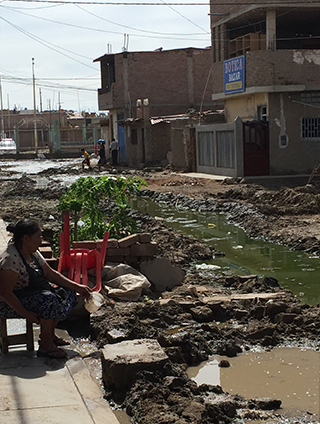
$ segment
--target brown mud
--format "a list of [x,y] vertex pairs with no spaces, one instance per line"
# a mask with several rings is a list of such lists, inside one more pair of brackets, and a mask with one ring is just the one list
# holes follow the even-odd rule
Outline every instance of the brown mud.
[[[271,349],[276,346],[303,346],[318,351],[320,346],[320,309],[301,302],[289,291],[283,290],[273,278],[241,277],[236,276],[215,278],[208,274],[199,274],[189,265],[196,261],[211,259],[214,250],[197,240],[177,233],[162,222],[138,213],[134,213],[142,231],[149,231],[159,248],[159,256],[166,257],[187,271],[182,285],[164,293],[152,291],[137,302],[122,302],[108,303],[96,314],[91,316],[92,337],[98,349],[115,341],[113,334],[117,333],[117,341],[144,338],[156,338],[170,358],[170,362],[160,373],[140,372],[130,390],[121,392],[108,390],[106,396],[110,403],[124,407],[135,424],[188,424],[235,423],[263,419],[267,422],[296,423],[307,423],[318,422],[319,417],[306,411],[297,412],[295,417],[281,416],[280,399],[244,398],[238,395],[228,395],[220,386],[198,385],[187,377],[185,371],[187,367],[196,365],[215,354],[233,357],[256,346],[266,349]],[[124,170],[122,174],[139,175],[148,182],[148,187],[142,194],[186,208],[203,211],[220,211],[226,213],[230,219],[243,227],[249,235],[287,244],[293,248],[316,253],[320,253],[320,186],[316,183],[310,186],[293,184],[289,187],[250,184],[238,179],[225,182],[187,177],[167,171],[157,173]],[[49,236],[60,229],[61,223],[60,215],[56,210],[58,199],[66,188],[56,179],[61,171],[61,181],[69,169],[42,172],[42,176],[55,175],[55,180],[50,182],[49,188],[38,188],[36,176],[26,176],[12,180],[10,173],[0,170],[1,181],[0,196],[2,205],[1,216],[8,223],[23,217],[30,217],[39,221]],[[217,295],[248,294],[253,293],[277,293],[279,297],[270,300],[254,296],[226,301],[214,300]],[[80,171],[69,168],[70,174],[79,175]]]

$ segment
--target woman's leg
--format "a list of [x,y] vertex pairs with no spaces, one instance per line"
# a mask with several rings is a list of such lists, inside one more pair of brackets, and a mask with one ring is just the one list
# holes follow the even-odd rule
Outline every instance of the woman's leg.
[[50,356],[58,358],[61,358],[66,356],[65,352],[57,347],[54,342],[55,335],[54,330],[59,320],[44,319],[40,318],[40,351],[44,353],[50,352]]

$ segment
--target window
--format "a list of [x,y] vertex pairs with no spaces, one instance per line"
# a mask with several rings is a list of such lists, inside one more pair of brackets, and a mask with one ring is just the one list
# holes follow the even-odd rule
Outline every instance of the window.
[[257,109],[258,120],[261,121],[267,121],[267,106],[265,105],[259,105]]
[[115,67],[114,56],[112,55],[108,55],[106,61],[102,61],[101,64],[102,90],[103,89],[107,90],[107,92],[111,90],[112,83],[116,82],[115,81]]
[[312,105],[315,105],[320,106],[320,91],[314,91],[312,92],[301,92],[300,94],[300,98],[301,102]]
[[311,118],[302,118],[301,123],[301,136],[302,140],[307,141],[320,141],[320,117],[315,117]]

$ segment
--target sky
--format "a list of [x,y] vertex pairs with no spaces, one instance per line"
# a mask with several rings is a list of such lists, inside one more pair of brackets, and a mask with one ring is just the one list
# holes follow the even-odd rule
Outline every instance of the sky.
[[36,106],[38,110],[58,110],[60,102],[61,109],[79,111],[98,112],[98,97],[97,90],[101,87],[100,76],[100,63],[92,61],[108,53],[118,53],[126,49],[130,51],[152,51],[161,47],[165,50],[192,47],[204,48],[210,46],[210,29],[209,2],[198,0],[171,0],[167,2],[160,0],[146,1],[99,0],[85,1],[24,0],[18,1],[8,0],[0,1],[0,71],[3,109],[34,109],[34,92],[33,77],[35,82],[35,90]]

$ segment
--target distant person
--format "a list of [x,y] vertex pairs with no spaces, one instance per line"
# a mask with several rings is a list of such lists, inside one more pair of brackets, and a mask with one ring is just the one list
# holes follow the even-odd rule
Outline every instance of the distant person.
[[100,147],[100,145],[105,145],[106,143],[104,139],[99,139],[97,143],[98,147]]
[[110,145],[110,149],[112,158],[112,165],[116,166],[118,164],[118,160],[119,144],[115,139],[114,137]]
[[84,160],[82,162],[82,169],[84,169],[84,166],[87,165],[91,171],[90,157],[89,153],[84,149],[82,147],[81,152],[83,158],[84,156]]
[[100,172],[101,170],[101,166],[105,165],[107,163],[106,159],[105,144],[106,143],[100,143],[99,146],[99,150],[98,155],[99,153],[99,157],[98,166]]
[[104,146],[106,143],[104,139],[100,139],[96,142],[98,143],[95,143],[94,148],[94,152],[97,156],[99,153],[98,149],[99,149],[102,143]]

